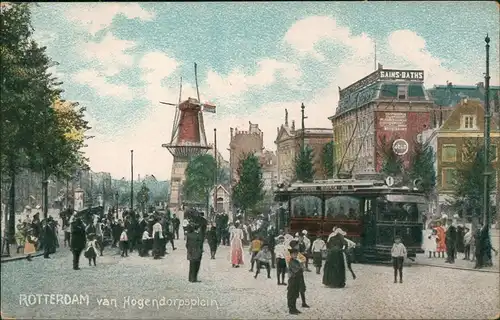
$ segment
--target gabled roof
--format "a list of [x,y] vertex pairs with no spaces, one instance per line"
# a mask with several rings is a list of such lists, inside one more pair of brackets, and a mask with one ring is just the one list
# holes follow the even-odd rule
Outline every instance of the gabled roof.
[[[473,100],[467,99],[467,101],[461,102],[458,104],[456,106],[448,117],[444,122],[440,129],[444,131],[451,131],[460,130],[461,126],[460,120],[462,115],[466,115],[471,113],[471,108],[473,108],[475,116],[477,116],[477,131],[483,132],[484,128],[484,115],[485,111],[482,102],[478,100]],[[491,117],[491,127],[493,131],[496,126],[498,119],[495,117]]]
[[295,135],[288,126],[284,125],[281,125],[280,129],[278,132],[277,136],[275,140],[275,144],[276,143],[281,140],[281,136],[282,138],[283,134],[285,134],[289,137],[294,137]]

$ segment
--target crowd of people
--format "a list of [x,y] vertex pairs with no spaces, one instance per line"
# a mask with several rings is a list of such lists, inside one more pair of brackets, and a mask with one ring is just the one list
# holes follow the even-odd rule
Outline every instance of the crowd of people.
[[430,222],[427,229],[427,233],[424,239],[424,247],[429,259],[438,258],[445,259],[446,263],[454,264],[459,254],[463,255],[463,260],[475,262],[475,269],[493,266],[492,251],[498,256],[498,251],[492,245],[488,229],[486,225],[480,226],[475,230],[466,226],[460,220],[459,216],[455,215],[450,221],[446,215],[442,215],[440,219]]
[[59,246],[58,233],[59,226],[57,221],[50,216],[46,219],[40,219],[40,214],[36,213],[32,218],[28,214],[23,222],[20,218],[16,225],[16,229],[15,238],[17,247],[16,249],[16,253],[21,253],[27,255],[28,260],[31,260],[31,255],[38,251],[43,251],[44,258],[50,258],[50,254],[54,254]]

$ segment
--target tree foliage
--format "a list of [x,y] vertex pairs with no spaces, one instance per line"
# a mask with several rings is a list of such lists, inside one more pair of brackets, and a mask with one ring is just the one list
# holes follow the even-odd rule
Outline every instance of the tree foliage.
[[143,183],[141,187],[136,196],[137,201],[141,208],[143,212],[145,211],[146,207],[146,206],[149,202],[150,198],[150,191],[148,187],[147,187],[145,183]]
[[389,176],[394,176],[392,177],[400,176],[404,175],[404,169],[403,162],[402,158],[395,153],[392,147],[394,141],[388,141],[384,136],[379,142],[377,147],[377,151],[379,156],[382,160],[382,165],[381,172]]
[[409,176],[412,181],[419,180],[420,187],[419,188],[423,190],[428,199],[432,195],[435,189],[436,181],[436,173],[434,165],[435,157],[434,152],[429,144],[414,143],[414,148],[411,159],[410,164]]
[[[457,168],[453,183],[453,188],[452,203],[456,208],[465,209],[467,215],[480,219],[482,215],[482,211],[484,195],[484,174],[485,157],[484,148],[479,139],[465,139],[463,146],[462,155],[463,161],[457,165]],[[494,180],[490,178],[490,190],[493,191],[494,184]],[[490,166],[489,170],[491,173],[494,169]]]
[[186,200],[204,203],[208,202],[210,193],[214,186],[214,173],[216,169],[216,162],[214,157],[209,154],[204,154],[192,158],[189,162],[185,172],[186,180],[183,186],[183,195]]
[[[17,3],[8,3],[1,6],[0,58],[1,62],[0,83],[0,103],[1,107],[0,122],[0,171],[11,179],[11,189],[14,188],[15,176],[25,167],[37,172],[42,172],[44,182],[51,176],[69,178],[74,170],[82,165],[84,161],[80,149],[83,145],[83,138],[78,139],[68,131],[77,131],[83,134],[89,129],[88,125],[83,119],[83,109],[61,112],[54,107],[55,102],[61,99],[61,84],[50,72],[50,68],[57,64],[47,56],[45,47],[40,47],[32,38],[31,14],[29,4]],[[12,199],[10,213],[15,210]],[[11,191],[10,198],[15,197],[15,192]],[[45,199],[48,191],[44,190]]]
[[313,182],[314,178],[315,171],[313,165],[313,157],[314,157],[312,148],[309,146],[305,146],[307,147],[301,149],[299,153],[295,159],[295,172],[296,180],[304,182]]
[[323,147],[322,154],[322,160],[324,171],[328,178],[332,178],[334,176],[335,172],[335,149],[334,141],[332,140],[324,145]]
[[262,169],[258,158],[252,154],[248,154],[241,160],[237,172],[240,179],[233,189],[232,199],[235,205],[245,212],[252,212],[256,207],[264,198],[265,193],[263,189],[264,184],[262,178]]

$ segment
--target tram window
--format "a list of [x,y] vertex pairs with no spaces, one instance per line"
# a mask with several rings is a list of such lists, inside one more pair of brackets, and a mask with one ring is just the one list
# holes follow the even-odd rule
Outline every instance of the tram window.
[[416,203],[395,202],[383,201],[378,202],[378,221],[400,221],[415,222],[419,222],[419,216],[422,211]]
[[311,196],[300,196],[291,200],[292,204],[291,217],[321,217],[321,199],[317,197]]
[[361,203],[360,199],[354,197],[344,196],[339,196],[326,199],[325,204],[325,217],[330,218],[348,220],[358,220],[361,215]]

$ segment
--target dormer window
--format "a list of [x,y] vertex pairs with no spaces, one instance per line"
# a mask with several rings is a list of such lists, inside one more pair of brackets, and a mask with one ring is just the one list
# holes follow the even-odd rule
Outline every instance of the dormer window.
[[406,100],[407,98],[408,90],[408,86],[406,85],[399,85],[398,88],[398,99],[401,100]]
[[465,129],[474,129],[476,126],[476,117],[473,115],[464,115],[462,118],[462,128]]

